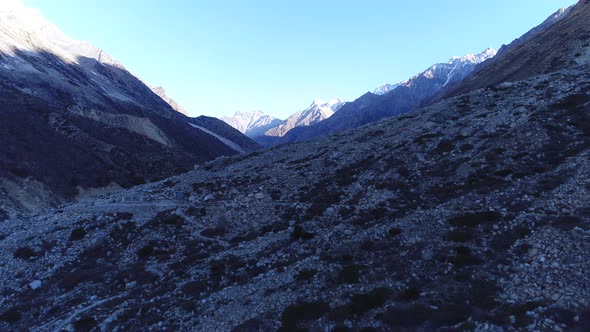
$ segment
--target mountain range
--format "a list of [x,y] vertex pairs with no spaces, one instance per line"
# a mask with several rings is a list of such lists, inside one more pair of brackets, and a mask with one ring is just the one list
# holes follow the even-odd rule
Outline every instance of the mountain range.
[[338,99],[333,99],[328,101],[324,101],[320,99],[315,99],[308,108],[302,111],[295,112],[284,121],[274,117],[267,115],[260,111],[250,112],[237,112],[231,117],[222,117],[221,119],[230,125],[254,140],[264,146],[271,146],[290,130],[296,127],[312,125],[328,118],[340,109],[345,102]]
[[[435,64],[419,74],[402,83],[388,86],[393,90],[381,95],[368,92],[354,101],[344,104],[336,114],[328,119],[307,127],[296,127],[284,135],[280,143],[296,142],[333,134],[378,121],[384,118],[405,113],[413,110],[445,87],[461,81],[467,77],[479,64],[493,57],[497,53],[492,49],[487,49],[480,53],[451,58],[447,63]],[[382,87],[377,89],[378,92],[385,92],[387,88]]]
[[[453,75],[453,63],[436,65],[381,96],[371,93],[343,106],[324,122],[290,131],[321,126],[348,110],[360,110],[375,117],[399,114],[357,127],[362,120],[344,123],[355,127],[332,135],[206,161],[196,169],[157,181],[86,198],[57,207],[16,215],[0,210],[0,330],[69,331],[201,330],[210,331],[590,331],[590,160],[590,1],[582,0],[555,20],[547,21],[488,61],[476,65],[466,77]],[[39,112],[40,105],[22,97],[20,111]],[[193,129],[211,125],[181,117]],[[7,122],[17,136],[20,117]],[[220,120],[203,118],[227,129]],[[53,165],[47,165],[47,172],[59,172]],[[410,96],[426,96],[419,102]],[[238,137],[243,134],[229,128]]]
[[[378,121],[383,118],[408,112],[428,100],[443,88],[458,83],[464,79],[480,64],[494,57],[496,53],[493,49],[487,49],[478,54],[469,54],[462,57],[453,57],[446,63],[435,64],[420,74],[400,83],[394,84],[386,84],[375,89],[373,93],[367,93],[350,104],[338,99],[327,102],[316,99],[307,109],[295,113],[286,120],[282,122],[261,112],[244,113],[238,112],[231,118],[225,117],[221,119],[264,146],[268,147],[286,143],[307,140],[315,137],[324,136]],[[341,109],[336,116],[331,116]]]

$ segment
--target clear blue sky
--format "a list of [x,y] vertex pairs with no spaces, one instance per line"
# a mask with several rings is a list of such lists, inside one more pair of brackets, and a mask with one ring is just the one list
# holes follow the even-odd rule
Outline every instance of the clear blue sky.
[[478,52],[488,47],[498,48],[502,43],[508,43],[541,22],[559,8],[573,4],[576,0],[498,0],[494,1],[452,0],[405,1],[387,0],[358,1],[336,0],[99,0],[23,0],[28,5],[40,9],[45,16],[72,37],[90,42],[106,51],[149,84],[164,86],[170,95],[194,115],[227,116],[238,110],[246,111],[259,110],[283,118],[296,111],[304,109],[317,97],[326,99],[341,98],[350,101],[382,84],[405,80],[436,62],[445,62],[452,56]]

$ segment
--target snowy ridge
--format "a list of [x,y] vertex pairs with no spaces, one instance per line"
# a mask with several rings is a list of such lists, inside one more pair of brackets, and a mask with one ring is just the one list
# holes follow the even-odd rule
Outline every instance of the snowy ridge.
[[460,62],[464,63],[466,62],[473,63],[477,64],[485,61],[495,56],[497,52],[493,49],[492,48],[488,48],[486,49],[480,53],[476,54],[468,54],[461,57],[456,57],[458,56],[452,57],[449,61],[449,63],[453,63]]
[[446,77],[443,87],[449,84],[449,83],[458,81],[464,78],[475,69],[476,65],[494,57],[497,53],[493,48],[488,48],[481,52],[476,54],[469,54],[462,56],[451,57],[447,63],[441,63],[433,65],[423,72],[406,81],[395,84],[387,84],[380,86],[373,91],[373,94],[378,95],[384,95],[392,91],[401,86],[407,86],[412,84],[412,82],[420,77],[424,77],[428,79],[433,79],[441,76]]
[[385,84],[375,89],[372,93],[376,95],[384,95],[398,87],[398,86],[402,84],[403,83],[399,83],[395,84]]
[[[453,66],[447,77],[447,79],[443,86],[447,86],[459,72],[463,72],[467,71],[470,72],[474,69],[474,65],[476,65],[494,57],[497,53],[493,48],[489,48],[478,54],[468,54],[462,57],[454,57],[449,60],[449,64],[452,64]],[[470,67],[467,69],[465,68]]]

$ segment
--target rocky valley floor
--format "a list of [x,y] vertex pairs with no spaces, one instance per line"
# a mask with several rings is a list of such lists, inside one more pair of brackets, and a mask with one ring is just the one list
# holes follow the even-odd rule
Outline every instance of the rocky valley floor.
[[310,330],[333,331],[439,330],[443,331],[560,330],[590,329],[590,136],[590,69],[585,66],[514,83],[506,83],[443,101],[431,107],[317,141],[294,144],[210,162],[193,171],[159,182],[0,222],[0,330],[73,331],[185,330],[234,331]]

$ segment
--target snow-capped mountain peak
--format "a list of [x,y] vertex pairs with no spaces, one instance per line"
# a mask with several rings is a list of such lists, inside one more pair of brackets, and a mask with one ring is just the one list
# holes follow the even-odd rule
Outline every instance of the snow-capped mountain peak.
[[330,117],[342,107],[346,103],[339,99],[333,99],[326,101],[316,98],[307,109],[295,113],[277,126],[265,132],[265,135],[270,136],[277,136],[282,137],[290,130],[296,127],[307,126],[320,122]]
[[264,114],[261,110],[251,111],[253,112],[236,111],[234,115],[230,117],[221,117],[220,119],[239,131],[251,137],[263,134],[267,130],[277,125],[283,121],[281,120],[269,115]]
[[384,95],[398,87],[402,83],[398,83],[396,84],[385,84],[378,87],[373,91],[373,94],[378,95]]
[[473,63],[477,64],[485,61],[495,56],[497,52],[493,49],[492,48],[488,48],[483,51],[477,54],[468,54],[460,57],[456,56],[451,58],[448,63],[452,64],[458,62],[462,62],[462,63],[466,62]]
[[312,103],[310,107],[316,106],[320,106],[326,103],[325,102],[325,101],[319,98],[315,98]]

